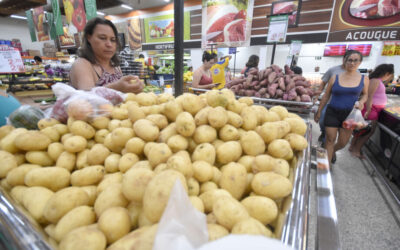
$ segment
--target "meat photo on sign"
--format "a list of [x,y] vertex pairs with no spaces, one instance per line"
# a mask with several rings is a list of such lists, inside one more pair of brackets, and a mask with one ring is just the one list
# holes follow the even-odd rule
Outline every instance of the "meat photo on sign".
[[400,14],[400,0],[352,0],[349,11],[351,15],[357,18],[366,19],[371,19],[384,18]]
[[286,0],[282,1],[272,2],[271,15],[289,14],[289,20],[288,22],[289,26],[287,27],[296,27],[298,26],[300,11],[301,5],[301,1],[287,1]]

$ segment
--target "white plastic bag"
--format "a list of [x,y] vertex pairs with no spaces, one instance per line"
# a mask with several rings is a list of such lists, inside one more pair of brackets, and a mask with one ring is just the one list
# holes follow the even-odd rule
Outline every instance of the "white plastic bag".
[[342,124],[343,128],[348,129],[354,130],[355,129],[361,129],[368,125],[368,124],[364,119],[362,114],[360,110],[356,108],[353,108],[353,109]]

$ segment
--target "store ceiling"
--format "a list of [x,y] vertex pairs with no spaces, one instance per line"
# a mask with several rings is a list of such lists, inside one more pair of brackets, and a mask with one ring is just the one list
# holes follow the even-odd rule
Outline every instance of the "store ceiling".
[[18,13],[22,11],[29,10],[27,9],[38,7],[47,4],[47,0],[4,0],[0,1],[0,16],[9,16],[9,15]]
[[[154,7],[163,6],[173,2],[173,0],[170,0],[167,2],[163,0],[122,0],[123,3],[133,8],[133,10],[137,10],[149,8]],[[108,8],[104,9],[97,8],[108,15],[116,15],[126,13],[132,11],[124,8],[119,5],[112,8]]]

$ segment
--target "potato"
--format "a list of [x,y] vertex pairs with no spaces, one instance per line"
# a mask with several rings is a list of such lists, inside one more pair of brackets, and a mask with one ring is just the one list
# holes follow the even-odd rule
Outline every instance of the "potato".
[[288,111],[285,107],[278,105],[272,107],[268,110],[271,112],[274,112],[278,114],[281,120],[285,120],[283,119],[287,118],[289,112]]
[[292,159],[293,155],[293,152],[291,147],[288,141],[283,139],[277,139],[273,141],[268,145],[268,154],[269,154],[274,157],[283,159],[288,160]]
[[166,117],[166,116],[159,114],[150,114],[152,115],[148,115],[145,119],[152,121],[153,123],[157,125],[160,130],[161,130],[168,126],[168,121]]
[[198,196],[200,192],[200,186],[198,181],[192,177],[187,179],[188,191],[188,195],[191,196]]
[[237,129],[234,126],[227,124],[219,130],[219,138],[224,141],[234,141],[239,140],[239,133]]
[[197,127],[193,136],[194,141],[198,144],[205,143],[210,143],[216,139],[217,137],[217,131],[212,127],[208,125],[199,125],[201,126]]
[[0,127],[0,140],[10,133],[12,131],[15,129],[13,126],[9,125],[4,125]]
[[255,158],[252,165],[252,172],[256,174],[256,173],[261,172],[274,171],[277,164],[277,159],[267,154],[263,154],[255,157]]
[[48,221],[53,223],[57,223],[61,217],[62,217],[71,210],[76,207],[80,206],[87,205],[89,201],[89,197],[87,193],[83,189],[76,187],[67,187],[56,192],[48,201],[45,207],[44,212],[44,216]]
[[202,201],[199,197],[195,196],[189,196],[189,200],[194,208],[195,208],[199,211],[203,213],[204,213],[204,206]]
[[244,192],[246,189],[247,171],[246,171],[245,167],[238,163],[231,162],[223,167],[221,177],[219,181],[219,186],[223,189],[227,190],[232,196],[233,197],[239,200],[242,196]]
[[249,107],[245,107],[240,114],[243,120],[243,123],[242,128],[247,131],[252,130],[254,130],[258,124],[258,117],[257,113],[253,108]]
[[53,238],[55,241],[55,229],[56,225],[52,224],[50,224],[44,228],[44,231],[51,237],[49,238]]
[[152,93],[146,93],[142,92],[142,93],[137,94],[135,100],[139,105],[144,106],[151,106],[156,104],[157,102],[157,96]]
[[254,103],[252,98],[248,97],[242,97],[238,99],[238,101],[247,105],[248,106],[252,106]]
[[120,184],[113,184],[108,187],[99,194],[95,202],[94,206],[95,212],[98,218],[106,209],[107,209],[111,207],[125,207],[128,205],[128,201],[124,196],[122,193],[122,185]]
[[140,228],[131,232],[108,247],[107,250],[112,250],[129,249],[133,246],[137,247],[138,250],[151,250],[153,247],[154,240],[157,232],[157,225],[153,225],[146,227]]
[[143,168],[139,168],[137,169],[132,169],[126,172],[124,176],[123,175],[122,186],[122,192],[126,198],[130,201],[133,201],[141,203],[142,202],[144,193],[147,186],[152,179],[155,175],[154,172],[148,169]]
[[28,188],[29,187],[23,186],[14,186],[10,191],[10,196],[17,202],[21,204],[23,204],[23,196]]
[[180,135],[174,135],[169,138],[167,143],[169,148],[173,151],[171,152],[177,152],[182,150],[186,150],[188,147],[188,140],[184,137]]
[[117,172],[115,173],[109,174],[105,174],[103,177],[103,178],[96,188],[96,194],[99,194],[108,187],[116,183],[122,184],[123,175],[121,172]]
[[103,116],[98,116],[100,117],[95,117],[90,124],[92,126],[96,129],[100,130],[108,128],[109,122],[110,122],[110,118]]
[[27,132],[17,135],[14,141],[15,146],[20,149],[26,151],[35,151],[46,150],[49,145],[51,141],[48,136],[38,131],[27,131]]
[[103,177],[105,172],[104,167],[100,165],[95,165],[97,166],[91,166],[83,168],[84,169],[74,171],[71,175],[71,185],[74,186],[80,186],[95,185],[100,182]]
[[103,144],[110,150],[115,153],[121,154],[121,152],[123,149],[123,147],[119,147],[115,145],[114,144],[112,140],[111,133],[106,136]]
[[144,119],[140,119],[134,123],[134,131],[136,135],[145,141],[149,142],[150,141],[154,141],[158,138],[159,134],[159,128],[152,122],[148,120]]
[[139,213],[138,222],[138,226],[139,228],[144,227],[150,226],[154,224],[156,223],[154,223],[147,218],[143,210]]
[[290,133],[283,138],[288,141],[292,149],[295,150],[300,151],[306,149],[308,144],[306,139],[302,136],[298,134],[294,133]]
[[44,167],[42,168],[36,168],[32,169],[26,174],[24,179],[25,185],[32,187],[33,186],[42,186],[48,188],[53,191],[57,191],[68,186],[70,182],[70,172],[64,168],[60,167]]
[[123,120],[128,118],[128,110],[123,108],[115,107],[112,110],[111,115],[112,119],[114,119]]
[[[190,156],[189,158],[183,157],[185,156],[178,155],[174,154],[176,155],[172,155],[167,161],[167,169],[174,170],[179,172],[185,176],[185,178],[189,178],[193,176],[193,169],[192,164],[190,160]],[[182,152],[186,152],[184,151],[179,151]]]
[[247,210],[251,217],[252,217],[260,222],[264,225],[270,224],[272,222],[277,218],[278,214],[278,208],[276,204],[272,199],[262,196],[251,196],[242,200],[241,202]]
[[190,113],[186,112],[181,112],[176,118],[176,123],[175,121],[176,127],[176,131],[183,136],[188,137],[193,135],[195,131],[196,127],[193,117]]
[[49,157],[55,161],[56,161],[60,155],[64,150],[64,145],[58,142],[55,142],[50,144],[49,145],[47,150]]
[[196,126],[205,125],[209,124],[208,123],[208,114],[211,109],[212,111],[212,108],[210,107],[206,107],[202,109],[195,115],[195,117],[194,118]]
[[4,179],[0,181],[0,186],[7,192],[9,192],[11,190],[12,186],[8,184],[7,180],[5,179]]
[[161,93],[163,94],[159,94],[157,98],[157,103],[160,104],[165,103],[169,101],[174,100],[174,99],[173,95],[172,95],[168,93]]
[[265,152],[265,144],[263,140],[260,135],[253,131],[247,131],[241,136],[240,141],[241,146],[245,154],[255,156],[261,154]]
[[[186,191],[188,190],[185,177],[180,173],[174,170],[169,169],[162,172],[152,178],[144,192],[143,201],[143,210],[146,217],[152,222],[158,222],[168,202],[169,197],[171,191],[177,180],[181,180],[180,181]],[[155,196],[158,199],[154,199]]]
[[84,151],[78,153],[77,156],[76,163],[76,167],[77,169],[81,169],[85,167],[89,166],[87,162],[87,156],[89,152],[89,149],[87,149],[83,150]]
[[38,123],[38,128],[41,130],[47,127],[50,127],[57,124],[59,124],[61,123],[57,120],[53,118],[48,118],[44,119],[41,119]]
[[13,187],[16,186],[25,184],[24,179],[26,174],[31,170],[35,168],[40,168],[41,166],[33,164],[24,164],[10,170],[7,175],[6,179],[8,184]]
[[239,128],[243,125],[243,121],[242,117],[238,114],[234,112],[230,111],[227,111],[228,120],[228,124],[229,124],[235,127],[235,128]]
[[240,143],[236,141],[228,141],[219,146],[216,151],[216,154],[218,162],[222,164],[226,164],[230,162],[236,161],[241,157],[242,153],[242,149]]
[[149,151],[146,155],[148,160],[152,167],[154,167],[159,164],[162,163],[166,163],[168,159],[172,154],[172,152],[166,143],[156,143],[151,147]]
[[64,168],[71,172],[75,167],[76,163],[76,156],[74,153],[70,153],[70,152],[65,151],[63,152],[62,152],[56,162],[56,166]]
[[248,106],[247,105],[247,104],[242,103],[236,100],[230,100],[229,102],[228,100],[227,110],[228,110],[235,113],[240,114],[243,108]]
[[252,108],[256,111],[258,118],[258,124],[263,124],[264,122],[264,117],[269,113],[267,108],[263,106],[259,105],[253,105]]
[[207,224],[208,233],[209,237],[209,241],[213,241],[228,235],[229,233],[229,231],[225,228],[217,224]]
[[54,233],[54,238],[59,242],[70,232],[77,228],[95,223],[96,217],[92,207],[86,206],[80,206],[71,210],[62,217],[58,222],[55,228]]
[[17,164],[18,166],[24,164],[26,161],[25,154],[21,153],[20,154],[16,153],[18,154],[14,154],[15,160],[16,158]]
[[201,194],[199,197],[203,202],[206,214],[213,211],[213,206],[217,200],[218,200],[222,197],[232,197],[230,193],[227,191],[223,189],[212,189]]
[[75,135],[68,138],[67,138],[63,144],[64,144],[64,149],[69,152],[72,153],[80,152],[87,148],[87,141],[84,137],[79,135]]
[[268,144],[269,143],[276,139],[279,139],[278,127],[277,125],[279,124],[272,122],[267,122],[265,123],[264,123],[258,131],[257,131],[262,138],[263,138],[264,142]]
[[207,223],[210,224],[216,224],[217,222],[216,216],[211,212],[212,213],[207,214],[206,219]]
[[79,135],[85,138],[86,139],[91,139],[95,134],[95,130],[92,126],[87,123],[83,121],[78,120],[73,122],[70,128],[71,133],[72,133],[75,135]]
[[104,211],[99,218],[98,223],[98,228],[103,232],[106,237],[108,245],[113,243],[124,236],[129,233],[131,224],[129,214],[127,209],[122,207],[111,207]]
[[179,114],[183,112],[183,108],[182,107],[178,102],[174,101],[170,101],[165,104],[163,114],[167,117],[169,121],[175,122],[176,119]]
[[80,249],[91,250],[106,249],[106,238],[104,234],[96,227],[91,226],[85,226],[77,228],[69,232],[61,241],[59,245],[59,250],[76,250]]
[[139,215],[142,211],[142,207],[141,203],[140,203],[133,202],[129,203],[128,207],[127,207],[130,219],[131,227],[132,229],[136,229],[138,227],[138,223]]
[[227,112],[224,108],[219,106],[210,110],[208,114],[208,121],[211,126],[216,129],[221,128],[228,123],[228,116]]
[[201,184],[200,189],[200,194],[210,190],[218,189],[218,185],[215,183],[211,181],[207,181],[209,182],[205,182]]
[[108,125],[108,129],[111,133],[114,129],[122,127],[122,122],[123,121],[114,119],[110,121]]
[[241,157],[238,161],[238,163],[239,163],[245,167],[247,172],[251,172],[252,171],[252,167],[255,157],[253,156],[247,155],[245,155]]
[[222,174],[220,170],[216,167],[213,167],[213,168],[214,175],[212,181],[217,184],[218,183],[219,183],[220,178]]
[[307,130],[307,126],[303,119],[299,118],[292,118],[289,117],[284,119],[284,121],[288,122],[290,125],[290,133],[293,133],[298,134],[302,136],[304,136]]
[[[135,163],[129,170],[133,169],[142,168],[149,169],[147,170],[152,170],[152,166],[150,165],[149,161],[139,161]],[[163,164],[167,165],[164,163],[163,163]],[[160,165],[162,165],[161,163]]]
[[238,201],[231,197],[222,196],[217,199],[213,206],[213,212],[217,219],[218,224],[223,225],[226,229],[231,230],[235,224],[243,220],[250,218],[250,217],[245,207]]
[[105,160],[104,167],[105,165],[105,171],[108,173],[113,173],[118,171],[119,169],[119,163],[121,156],[121,155],[113,153],[111,153]]
[[17,167],[17,161],[14,156],[10,153],[6,151],[0,150],[0,178],[5,178],[9,172],[10,171],[15,168]]
[[214,148],[211,144],[207,143],[202,143],[196,147],[192,155],[192,161],[205,161],[212,165],[215,163],[216,153],[216,152]]
[[139,161],[139,157],[136,155],[132,153],[126,153],[126,154],[122,156],[119,160],[118,169],[123,173],[127,172],[133,165]]
[[251,218],[247,218],[247,219],[240,221],[233,226],[231,233],[234,234],[239,234],[258,235],[262,235],[268,237],[272,237],[272,232],[265,226],[262,223],[255,219]]
[[67,139],[73,136],[75,136],[71,133],[66,133],[68,134],[64,134],[61,138],[61,143],[64,144]]
[[60,139],[60,134],[59,134],[57,129],[53,127],[49,127],[42,129],[40,132],[47,136],[51,141],[52,142],[58,142]]
[[112,140],[114,145],[120,147],[125,147],[125,145],[129,139],[130,139],[134,136],[134,132],[132,128],[121,127],[113,130],[111,133]]
[[191,136],[189,139],[188,137],[188,148],[187,150],[189,153],[193,153],[195,149],[198,145],[193,139]]
[[54,193],[50,190],[44,187],[31,187],[26,189],[22,195],[22,203],[27,210],[34,219],[40,223],[44,223],[47,221],[44,216],[44,213],[45,207],[48,201],[53,197]]
[[88,153],[87,157],[87,161],[89,165],[100,165],[104,164],[105,159],[110,155],[110,151],[107,147],[102,144],[95,144],[90,150]]
[[212,179],[214,174],[213,172],[212,165],[209,163],[205,161],[196,161],[192,163],[194,178],[201,183],[206,182]]
[[19,150],[14,143],[15,140],[18,135],[26,132],[28,131],[24,128],[18,128],[13,130],[0,141],[0,148],[4,151],[6,151],[13,154],[17,153]]
[[88,200],[88,204],[86,205],[93,206],[95,201],[97,197],[97,186],[93,185],[89,186],[82,186],[81,189],[83,189],[88,195],[89,199]]
[[184,111],[188,112],[193,116],[205,106],[205,104],[201,99],[199,96],[189,93],[186,93],[182,95],[183,100],[182,103],[181,103],[184,110]]
[[265,196],[274,200],[284,198],[292,192],[292,183],[286,178],[281,175],[271,172],[260,172],[255,175],[251,184],[254,192],[260,195]]
[[145,143],[141,138],[137,137],[133,137],[128,140],[125,145],[125,150],[126,148],[127,152],[133,153],[137,155],[141,155],[143,152],[144,147]]

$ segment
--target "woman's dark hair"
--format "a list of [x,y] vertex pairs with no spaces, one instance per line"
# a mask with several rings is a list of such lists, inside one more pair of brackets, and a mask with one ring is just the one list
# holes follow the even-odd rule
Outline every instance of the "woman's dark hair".
[[394,74],[394,65],[392,64],[380,64],[369,74],[369,78],[371,79],[376,78],[380,78],[384,76],[384,75],[388,73],[390,74]]
[[139,58],[145,58],[143,54],[141,54],[140,53]]
[[213,52],[208,51],[204,51],[202,56],[202,60],[203,62],[207,61],[207,62],[211,60],[216,58],[217,56],[217,54]]
[[255,55],[251,55],[249,58],[247,64],[246,62],[246,67],[250,68],[254,67],[258,67],[259,61],[259,56]]
[[363,55],[361,54],[362,53],[356,50],[347,50],[344,55],[343,57],[344,61],[348,61],[347,60],[352,54],[356,54],[360,56],[360,60],[362,63],[363,57]]
[[107,25],[111,27],[113,31],[115,36],[117,49],[116,52],[111,59],[111,64],[116,67],[120,65],[120,62],[118,54],[121,48],[120,49],[120,44],[118,34],[118,32],[115,26],[111,21],[101,18],[96,17],[88,21],[84,29],[84,35],[82,40],[82,44],[78,52],[79,57],[85,58],[93,64],[96,64],[96,59],[92,48],[89,42],[88,41],[87,36],[92,35],[96,26],[100,24],[105,25]]
[[39,56],[34,56],[34,60],[40,62],[42,62],[42,58]]

